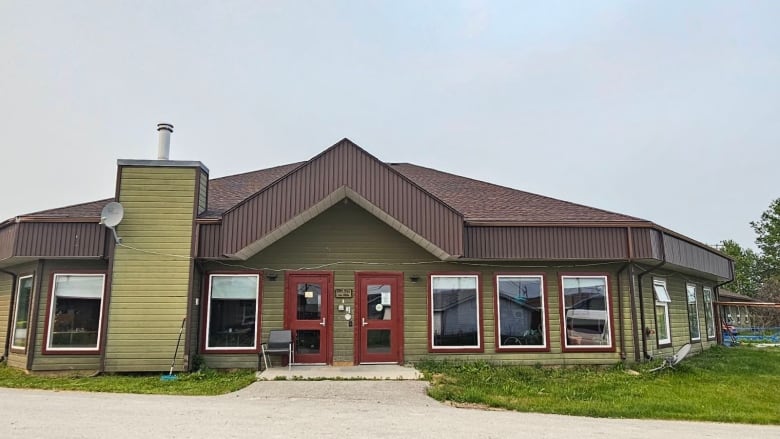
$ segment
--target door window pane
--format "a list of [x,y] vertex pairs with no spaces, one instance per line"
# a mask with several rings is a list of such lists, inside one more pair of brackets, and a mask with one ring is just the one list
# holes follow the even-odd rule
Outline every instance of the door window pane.
[[367,304],[366,315],[368,320],[391,320],[391,311],[392,293],[390,285],[367,285]]
[[480,346],[477,276],[432,276],[431,285],[432,325],[433,338],[432,343],[433,347],[457,347],[476,348]]
[[297,285],[297,320],[320,320],[322,317],[321,307],[322,299],[322,290],[320,285],[311,283],[301,283]]
[[387,329],[382,329],[378,330],[367,330],[367,352],[371,354],[380,353],[389,353],[391,350],[391,330]]
[[320,351],[320,330],[297,330],[295,333],[295,354],[318,354]]
[[499,347],[545,346],[545,315],[541,276],[497,276],[498,291]]

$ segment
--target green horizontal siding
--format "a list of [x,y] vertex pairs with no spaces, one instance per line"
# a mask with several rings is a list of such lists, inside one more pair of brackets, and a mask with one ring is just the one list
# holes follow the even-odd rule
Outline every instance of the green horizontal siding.
[[4,273],[0,273],[0,323],[0,346],[5,346],[7,339],[8,330],[13,323],[13,313],[10,306],[11,298],[14,293],[13,290],[13,277]]
[[[105,370],[110,371],[163,371],[169,368],[176,345],[182,320],[187,314],[192,262],[187,258],[192,252],[193,209],[196,200],[197,170],[192,168],[125,167],[121,169],[119,199],[125,210],[125,216],[117,231],[125,246],[117,246],[115,252],[105,360]],[[185,364],[186,351],[182,346],[177,354],[176,368],[181,369]]]
[[[24,353],[16,353],[11,351],[9,345],[9,352],[7,362],[7,366],[26,370],[28,357],[34,349],[29,346]],[[19,265],[5,268],[5,270],[15,273],[20,276],[34,275],[34,283],[39,282],[35,272],[37,265],[36,263],[27,263]],[[10,295],[15,294],[12,285],[12,278],[0,272],[0,296],[2,296],[2,291],[7,290],[9,293],[8,300],[10,300]],[[7,320],[0,320],[0,321],[7,322],[2,325],[4,332],[1,336],[5,339],[8,327],[12,324],[11,320],[13,311],[8,303],[8,315]],[[36,288],[34,284],[33,291]],[[34,294],[31,300],[34,300]],[[31,310],[33,305],[31,301]],[[29,324],[33,325],[34,321]],[[4,288],[2,285],[6,285]]]
[[[655,316],[655,297],[652,287],[652,275],[648,275],[643,278],[642,291],[645,309],[646,327],[653,329],[656,333],[649,336],[647,341],[648,353],[655,357],[666,356],[671,354],[687,343],[691,343],[693,353],[700,352],[716,344],[717,339],[707,340],[706,325],[704,313],[703,285],[711,287],[713,282],[685,275],[685,278],[675,273],[662,271],[657,278],[666,280],[667,286],[671,301],[669,308],[672,339],[672,346],[659,348],[656,340],[657,330]],[[697,288],[697,306],[699,317],[701,340],[692,342],[688,317],[688,308],[686,288],[686,283],[694,283]],[[720,327],[716,323],[716,328]]]
[[[237,262],[244,267],[288,270],[330,264],[316,270],[333,272],[335,288],[355,288],[355,271],[404,272],[404,361],[413,362],[428,358],[467,360],[481,359],[510,364],[610,364],[620,360],[620,338],[615,334],[615,353],[562,353],[561,346],[558,275],[569,271],[610,274],[610,292],[614,317],[611,330],[618,330],[618,301],[616,273],[624,264],[609,264],[593,268],[557,268],[551,263],[547,269],[538,269],[539,263],[527,264],[499,263],[496,267],[442,262],[414,264],[408,263],[437,261],[435,257],[360,207],[350,202],[337,204],[246,261]],[[445,354],[428,352],[428,275],[432,272],[469,272],[481,274],[481,295],[484,324],[482,334],[485,352],[481,354]],[[535,353],[525,352],[495,353],[494,293],[493,276],[497,273],[545,273],[548,299],[548,314],[550,352]],[[284,328],[284,275],[280,274],[276,281],[263,280],[262,315],[262,336],[264,341],[270,329]],[[354,308],[354,299],[334,299],[334,362],[352,362],[354,358],[354,327],[350,327],[336,307],[341,304]],[[204,357],[208,365],[214,367],[236,367],[256,361],[251,354],[244,356],[209,354]],[[625,333],[628,359],[632,360],[631,316],[626,275],[622,283]],[[224,264],[208,263],[204,270],[224,271],[232,269]],[[420,276],[419,282],[410,282],[410,275]]]
[[53,274],[66,272],[68,273],[104,271],[108,268],[105,261],[45,261],[43,274],[39,279],[41,283],[40,295],[38,303],[38,315],[35,348],[32,353],[33,359],[31,370],[36,371],[73,370],[97,370],[99,366],[99,353],[74,355],[54,354],[42,354],[48,329],[46,326],[47,308],[51,295],[51,279]]

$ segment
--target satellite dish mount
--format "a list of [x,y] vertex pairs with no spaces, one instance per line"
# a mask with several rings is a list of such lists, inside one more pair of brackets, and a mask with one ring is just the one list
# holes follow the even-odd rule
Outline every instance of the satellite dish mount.
[[117,202],[111,202],[106,204],[102,210],[101,215],[100,223],[112,231],[116,244],[121,244],[121,238],[117,234],[115,227],[122,221],[124,213],[123,206]]

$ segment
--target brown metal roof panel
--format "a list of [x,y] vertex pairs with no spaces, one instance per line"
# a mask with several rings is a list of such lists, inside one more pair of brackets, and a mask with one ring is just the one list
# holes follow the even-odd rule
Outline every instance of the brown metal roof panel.
[[[223,253],[232,254],[263,237],[312,207],[341,188],[346,186],[375,206],[452,255],[460,255],[462,251],[462,217],[448,206],[407,180],[348,140],[344,140],[257,194],[247,199],[225,214],[223,221]],[[421,210],[427,214],[421,217],[417,212]],[[431,227],[433,223],[442,227]]]
[[633,259],[656,259],[660,261],[662,258],[661,237],[661,233],[657,230],[647,227],[643,228],[632,228],[633,254]]
[[209,181],[208,208],[202,217],[218,217],[224,212],[300,166],[304,162],[299,162],[250,172],[213,179]]
[[625,228],[553,227],[466,227],[465,257],[477,259],[514,259],[537,260],[562,259],[595,259],[599,260],[627,258],[627,240]]
[[86,257],[91,258],[104,256],[106,229],[102,225],[95,223],[41,223],[27,222],[20,224],[15,256],[26,257]]
[[16,240],[19,224],[17,223],[12,223],[0,229],[0,261],[14,256]]
[[663,234],[663,245],[665,252],[665,260],[669,263],[695,269],[702,272],[709,273],[727,279],[731,277],[731,261],[727,258],[716,253],[715,250],[709,250],[676,237],[667,234]]
[[221,247],[220,243],[221,233],[221,224],[201,224],[199,227],[199,236],[198,257],[205,258],[217,258],[221,256]]

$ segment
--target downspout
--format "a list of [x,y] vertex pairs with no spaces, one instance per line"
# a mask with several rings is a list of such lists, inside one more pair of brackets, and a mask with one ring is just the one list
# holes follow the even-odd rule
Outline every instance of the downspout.
[[[617,272],[618,300],[620,305],[618,309],[619,321],[620,345],[621,352],[620,356],[621,360],[625,362],[626,358],[625,339],[624,307],[623,298],[623,294],[621,282],[621,275],[625,270],[631,266],[633,255],[633,248],[632,231],[630,226],[626,226],[627,250],[627,263]],[[628,281],[632,281],[631,277]]]
[[623,302],[623,298],[621,282],[621,274],[631,265],[630,260],[617,272],[618,299],[619,305],[618,310],[620,342],[620,347],[621,351],[620,355],[621,361],[626,361],[625,344],[624,321]]
[[633,339],[635,358],[635,362],[640,362],[641,358],[639,344],[639,335],[636,312],[636,292],[634,279],[635,277],[634,266],[632,263],[629,269],[629,277],[630,281],[629,285],[630,303],[633,334]]
[[666,235],[661,231],[661,252],[662,262],[654,266],[639,273],[637,277],[638,287],[638,295],[640,303],[640,315],[642,339],[642,347],[643,359],[649,359],[647,347],[647,342],[646,321],[644,307],[644,301],[642,289],[642,277],[651,272],[663,266],[667,263],[665,253],[664,236]]
[[31,371],[36,350],[37,331],[42,285],[45,274],[45,259],[39,259],[34,278],[35,280],[32,296],[30,300],[33,307],[31,317],[28,326],[29,338],[31,346],[27,350],[27,357],[26,370]]
[[[717,321],[713,322],[715,326],[716,334],[716,340],[719,344],[723,344],[723,332],[721,316],[719,307],[714,307],[715,311],[713,318],[717,317]],[[715,285],[713,289],[715,297],[713,298],[715,301],[719,301],[719,288],[725,284],[729,283],[733,281],[735,276],[734,273],[734,266],[733,261],[729,266],[730,275],[730,279]]]
[[107,267],[105,293],[103,300],[102,318],[99,351],[99,358],[98,369],[92,376],[97,376],[105,372],[106,355],[107,335],[108,331],[110,306],[113,283],[114,256],[115,254],[116,244],[112,234],[110,234],[107,229],[104,233],[105,239],[104,253],[108,259]]
[[18,277],[17,274],[0,268],[0,272],[7,274],[12,277],[10,298],[9,305],[9,321],[7,327],[6,336],[2,354],[0,357],[0,362],[4,361],[9,356],[10,346],[13,328],[12,329],[13,321],[13,317],[15,310],[16,289],[16,285]]

